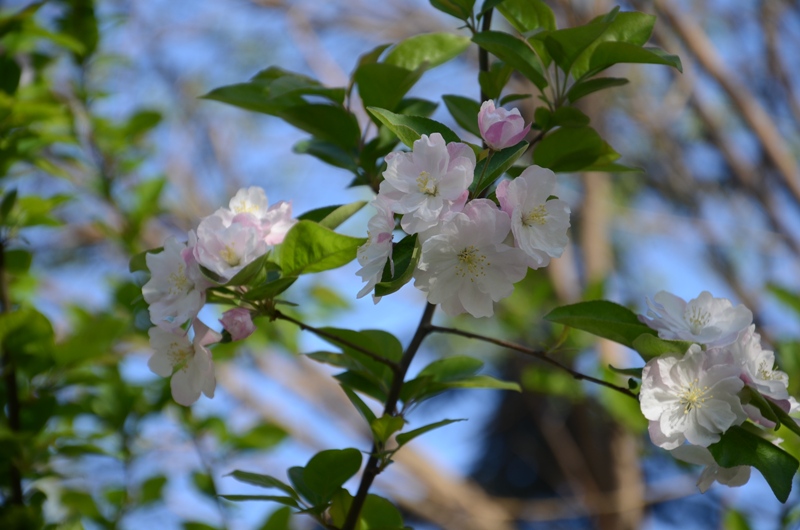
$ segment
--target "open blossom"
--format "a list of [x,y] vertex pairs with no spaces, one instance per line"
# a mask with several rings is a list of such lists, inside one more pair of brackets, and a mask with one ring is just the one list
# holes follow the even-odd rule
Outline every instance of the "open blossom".
[[143,297],[149,305],[150,318],[153,323],[168,331],[176,331],[187,321],[195,318],[205,301],[205,289],[210,285],[201,278],[196,262],[186,259],[187,250],[191,252],[187,244],[178,242],[173,236],[165,241],[163,252],[156,254],[147,253],[146,262],[152,278],[142,287]]
[[705,466],[697,482],[698,489],[701,493],[705,493],[715,481],[731,487],[737,487],[746,484],[749,480],[751,472],[751,466],[737,466],[730,468],[725,468],[718,465],[715,460],[710,451],[705,447],[694,445],[682,445],[670,451],[673,457],[688,463]]
[[269,246],[281,243],[288,231],[296,222],[292,217],[292,210],[291,203],[284,201],[280,201],[272,206],[268,206],[268,201],[265,191],[259,187],[241,188],[229,202],[229,221],[241,214],[248,214],[253,216],[261,229],[264,240]]
[[211,354],[206,346],[219,340],[220,336],[198,320],[194,320],[194,339],[190,341],[187,336],[168,332],[158,327],[154,327],[149,329],[150,344],[154,352],[147,363],[150,370],[163,377],[172,376],[171,387],[173,397],[177,403],[187,406],[197,401],[202,393],[211,398],[214,394],[216,382]]
[[230,218],[227,212],[219,210],[213,214],[203,219],[198,226],[196,233],[197,244],[194,248],[194,256],[199,264],[227,280],[231,279],[246,266],[259,257],[265,254],[269,247],[265,241],[261,228],[255,217],[247,213],[241,213]]
[[482,103],[478,116],[478,124],[481,135],[486,143],[492,150],[497,151],[515,145],[524,139],[531,128],[531,124],[525,125],[524,120],[516,108],[509,111],[501,107],[496,109],[493,100],[489,100]]
[[442,224],[424,241],[418,269],[415,273],[415,286],[427,294],[428,301],[433,304],[440,304],[445,313],[451,316],[466,312],[476,317],[492,316],[493,312],[493,303],[513,293],[513,284],[524,278],[527,270],[526,256],[523,252],[504,243],[510,229],[510,220],[506,213],[499,210],[493,202],[485,199],[477,199],[468,203],[462,212],[454,214],[447,222]]
[[383,196],[391,202],[393,211],[404,215],[400,224],[407,233],[413,234],[435,226],[441,217],[455,207],[460,210],[466,200],[469,186],[473,182],[476,159],[473,151],[466,144],[456,143],[446,144],[441,134],[435,133],[430,136],[424,135],[414,143],[412,152],[397,152],[386,155],[387,169],[383,174],[385,180],[381,183],[379,195]]
[[[393,233],[395,227],[394,214],[391,209],[390,201],[384,197],[379,195],[372,204],[378,211],[368,222],[368,238],[365,244],[360,247],[357,252],[357,259],[362,268],[355,273],[367,284],[359,292],[357,297],[361,298],[373,290],[375,286],[381,279],[387,260],[393,269],[391,260]],[[379,301],[380,297],[374,297],[375,304]]]
[[752,323],[753,317],[752,312],[743,305],[733,306],[731,302],[724,298],[715,298],[705,290],[696,298],[688,302],[666,291],[661,291],[654,296],[653,301],[647,300],[649,309],[646,316],[640,316],[640,320],[657,331],[660,338],[689,341],[713,347],[726,345],[735,341],[740,333]]
[[224,329],[230,334],[233,341],[243,340],[251,335],[255,330],[255,326],[253,322],[251,313],[248,309],[242,308],[233,308],[223,313],[222,317],[220,321]]
[[558,199],[548,200],[555,190],[556,178],[552,171],[535,165],[526,168],[517,179],[503,181],[497,186],[496,195],[502,208],[511,218],[511,228],[517,247],[521,248],[530,258],[529,263],[532,269],[547,265],[552,257],[560,257],[568,242],[567,231],[570,225],[570,207],[563,201]]
[[720,435],[733,425],[739,425],[747,419],[737,394],[745,384],[739,377],[740,369],[732,364],[730,358],[726,359],[719,356],[710,356],[694,343],[684,356],[674,354],[666,355],[650,360],[643,370],[640,404],[643,415],[650,421],[649,431],[653,443],[665,449],[674,449],[685,442],[706,447],[720,440]]

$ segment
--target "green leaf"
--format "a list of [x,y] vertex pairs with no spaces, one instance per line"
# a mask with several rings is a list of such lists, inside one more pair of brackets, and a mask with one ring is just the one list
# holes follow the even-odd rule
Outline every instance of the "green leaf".
[[367,241],[363,238],[355,238],[339,234],[319,224],[309,221],[299,221],[290,229],[281,245],[278,254],[278,261],[285,277],[296,276],[300,274],[319,272],[340,267],[355,259],[357,248]]
[[734,467],[744,465],[752,466],[760,471],[770,486],[777,499],[784,504],[787,500],[791,491],[793,478],[800,464],[793,456],[766,440],[738,426],[733,426],[723,433],[719,442],[712,444],[708,448],[718,464],[723,467]]
[[281,294],[291,286],[297,279],[297,277],[280,277],[259,285],[249,290],[242,295],[245,300],[267,300],[272,299]]
[[609,364],[608,368],[614,372],[624,375],[632,376],[641,379],[642,377],[643,368],[624,368],[626,369],[617,368]]
[[363,455],[356,449],[350,448],[341,450],[335,449],[323,451],[312,457],[303,470],[302,476],[305,486],[315,494],[315,498],[308,499],[315,507],[329,502],[335,493],[343,486],[345,482],[360,470]]
[[481,137],[477,119],[481,104],[473,99],[455,95],[444,95],[442,98],[450,113],[458,124],[467,131],[478,137]]
[[456,57],[465,51],[470,45],[469,37],[447,33],[427,33],[413,36],[405,39],[392,48],[384,59],[384,63],[404,68],[408,70],[415,70],[424,65],[430,68],[440,65]]
[[548,168],[555,172],[573,172],[582,170],[593,165],[609,163],[619,158],[619,154],[605,142],[595,130],[587,126],[582,127],[562,127],[549,134],[534,147],[533,159],[537,165]]
[[293,147],[293,152],[300,154],[309,154],[330,165],[351,171],[351,172],[356,173],[358,169],[358,165],[352,150],[345,149],[331,142],[320,140],[315,138],[311,138],[296,143]]
[[267,495],[250,495],[228,494],[221,494],[220,497],[227,500],[236,502],[249,501],[269,501],[274,502],[298,509],[302,506],[294,499],[290,497]]
[[353,215],[362,209],[367,203],[367,201],[356,201],[348,204],[332,206],[312,210],[298,217],[298,220],[307,220],[315,222],[324,227],[333,230],[339,226]]
[[569,73],[576,59],[589,47],[610,27],[610,23],[600,23],[594,22],[586,25],[552,31],[546,34],[543,41],[546,50],[562,71]]
[[[771,408],[774,415],[778,419],[777,423],[787,428],[800,437],[800,426],[795,419],[790,416],[785,410],[772,400],[764,398],[764,399]],[[770,418],[765,413],[765,417]],[[755,390],[753,393],[757,393]]]
[[362,530],[404,530],[402,517],[397,508],[388,500],[384,498],[373,494],[369,494],[366,499],[359,519]]
[[145,480],[142,484],[140,489],[141,493],[138,501],[139,505],[142,505],[162,500],[163,498],[162,494],[163,488],[167,482],[167,478],[162,475],[156,475]]
[[0,56],[0,91],[5,92],[8,96],[14,95],[18,87],[21,76],[21,69],[13,57],[4,54]]
[[599,301],[589,301],[555,308],[544,317],[545,320],[588,332],[597,336],[609,339],[629,347],[633,347],[633,343],[640,335],[645,334],[656,335],[655,331],[639,321],[637,315],[624,306],[608,301],[601,300]]
[[425,66],[420,67],[413,71],[403,67],[382,63],[370,63],[359,66],[354,75],[354,80],[358,87],[359,94],[365,108],[370,107],[383,108],[392,111],[396,110],[403,97],[419,79],[425,71]]
[[30,268],[32,261],[32,254],[24,249],[4,249],[4,262],[6,273],[17,275],[25,274]]
[[[360,365],[358,361],[347,355],[324,351],[319,351],[306,354],[307,357],[318,362],[323,363],[342,368],[356,370],[363,369],[363,366]],[[343,387],[346,393],[349,390],[345,387]]]
[[17,222],[21,227],[36,226],[40,225],[49,226],[59,226],[62,222],[51,216],[52,211],[62,204],[72,199],[67,195],[56,195],[46,198],[35,196],[18,197],[16,202],[17,210]]
[[292,487],[280,480],[268,475],[259,474],[238,470],[236,470],[228,475],[239,481],[252,485],[265,488],[271,488],[278,489],[286,493],[294,499],[299,500],[299,497],[297,493]]
[[375,383],[373,378],[367,377],[356,371],[350,370],[334,376],[342,385],[362,393],[380,402],[385,402],[387,396],[387,392],[381,388],[381,385]]
[[404,285],[410,281],[417,266],[421,252],[417,234],[412,234],[405,237],[393,247],[392,253],[392,257],[394,264],[394,276],[390,275],[391,269],[387,262],[387,267],[384,271],[384,278],[375,286],[375,296],[385,296],[397,291]]
[[657,48],[647,47],[643,48],[633,44],[622,42],[607,42],[598,45],[590,60],[588,75],[593,75],[615,64],[622,63],[655,64],[671,66],[682,72],[682,66],[679,56],[671,55]]
[[432,381],[439,382],[447,382],[462,379],[474,375],[482,368],[484,364],[481,360],[466,356],[453,356],[434,361],[421,370],[417,377],[430,377]]
[[385,415],[375,419],[369,424],[374,438],[378,443],[383,444],[391,437],[391,435],[400,430],[404,427],[405,423],[404,419],[399,416]]
[[498,99],[509,80],[513,72],[513,68],[501,62],[495,62],[490,67],[489,72],[483,71],[479,72],[479,84],[483,93],[490,99]]
[[396,438],[399,448],[408,443],[415,438],[432,430],[457,422],[466,421],[466,419],[447,419],[432,423],[416,429],[397,435]]
[[[774,422],[776,424],[774,430],[778,430],[780,428],[781,422],[772,407],[768,399],[761,395],[759,391],[749,385],[745,385],[743,389],[739,393],[739,395],[742,405],[747,405],[749,404],[755,406],[767,420]],[[797,425],[794,421],[790,422]]]
[[367,110],[397,136],[403,143],[409,147],[413,147],[413,143],[420,138],[422,134],[430,135],[434,133],[440,133],[443,137],[446,143],[455,142],[460,142],[459,138],[454,132],[444,125],[428,118],[413,116],[408,116],[397,114],[381,108],[369,107]]
[[315,79],[288,71],[278,67],[272,66],[259,72],[251,79],[251,83],[261,85],[268,88],[269,97],[274,100],[286,100],[291,98],[296,100],[298,96],[321,96],[339,105],[343,104],[345,96],[345,89],[341,87],[330,88],[324,86]]
[[515,163],[525,152],[529,145],[526,141],[522,141],[515,145],[494,153],[477,164],[475,171],[475,180],[470,189],[475,196],[479,194],[490,185]]
[[433,386],[439,385],[443,389],[464,388],[510,390],[512,391],[521,392],[521,388],[519,384],[515,382],[505,381],[499,380],[490,376],[482,375],[478,375],[452,381],[437,383]]
[[497,5],[497,9],[509,22],[515,29],[521,33],[526,33],[536,30],[556,30],[556,24],[555,15],[546,3],[541,0],[504,0]]
[[653,329],[635,338],[632,343],[631,347],[636,350],[645,361],[667,354],[677,354],[682,355],[686,353],[692,344],[692,342],[682,341],[666,340],[659,338]]
[[429,0],[431,5],[435,8],[445,13],[465,21],[468,20],[472,13],[475,0]]
[[499,102],[499,106],[504,106],[512,102],[524,99],[527,99],[531,97],[531,94],[509,94],[502,97]]
[[277,510],[272,513],[264,524],[260,528],[259,530],[290,530],[290,524],[292,511],[288,506]]
[[788,308],[794,311],[796,315],[800,316],[800,294],[799,294],[774,283],[769,283],[767,286],[767,291],[771,294],[781,303]]
[[291,107],[280,111],[276,115],[288,123],[311,134],[319,139],[327,141],[347,149],[356,148],[360,142],[361,132],[356,117],[350,112],[338,106],[319,104],[310,104],[302,106]]
[[377,419],[375,414],[363,400],[352,390],[346,386],[340,386],[351,402],[356,408],[362,417],[366,420],[367,424],[371,426],[373,422]]
[[485,31],[476,34],[471,38],[474,42],[519,72],[541,90],[548,86],[547,80],[545,79],[540,61],[533,49],[524,41],[506,33],[494,31]]
[[237,286],[246,285],[252,281],[263,269],[270,254],[269,252],[258,257],[248,264],[235,274],[233,278],[225,283],[225,285],[232,286]]
[[18,193],[17,188],[10,190],[3,195],[2,201],[0,201],[0,223],[5,225],[9,215],[14,207],[16,203]]
[[625,78],[596,78],[575,83],[567,93],[568,100],[572,103],[594,92],[608,88],[625,85],[630,81]]
[[558,126],[565,127],[581,127],[589,124],[590,120],[588,116],[578,109],[573,107],[566,106],[557,108],[551,116],[550,127],[554,127]]

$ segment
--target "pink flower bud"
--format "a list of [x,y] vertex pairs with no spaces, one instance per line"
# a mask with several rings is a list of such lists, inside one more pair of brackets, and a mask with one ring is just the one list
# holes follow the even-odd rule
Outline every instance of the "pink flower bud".
[[523,140],[530,130],[531,124],[525,125],[524,120],[516,108],[509,111],[503,108],[496,108],[492,99],[482,103],[478,116],[479,129],[482,137],[490,149],[498,151],[516,144]]
[[251,335],[256,330],[252,320],[250,311],[243,308],[235,308],[225,312],[220,320],[225,330],[229,332],[233,341],[243,340]]

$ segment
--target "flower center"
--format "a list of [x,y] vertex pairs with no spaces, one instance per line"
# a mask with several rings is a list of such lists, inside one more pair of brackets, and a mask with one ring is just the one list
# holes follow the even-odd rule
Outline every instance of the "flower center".
[[762,360],[759,364],[758,371],[758,375],[760,379],[765,381],[772,380],[777,380],[780,378],[776,376],[776,372],[774,369],[772,364],[765,360]]
[[238,214],[239,213],[250,213],[255,214],[259,211],[259,207],[249,202],[244,202],[238,204],[234,206],[233,211]]
[[690,384],[684,387],[678,395],[681,404],[684,408],[684,414],[688,414],[692,409],[701,409],[705,401],[712,396],[706,397],[708,390],[707,386],[701,388],[698,384],[698,379],[694,379]]
[[219,253],[220,256],[229,266],[234,267],[240,265],[241,259],[237,254],[231,247],[226,245]]
[[179,265],[177,271],[169,275],[169,284],[170,282],[169,294],[173,296],[177,296],[189,290],[190,282],[185,273],[185,265]]
[[430,173],[426,171],[422,171],[416,180],[418,187],[420,193],[432,196],[436,196],[437,192],[437,185],[435,180],[431,178]]
[[693,333],[699,333],[700,330],[708,325],[711,319],[711,314],[703,309],[693,305],[689,305],[684,312],[684,319],[690,326]]
[[194,354],[194,350],[192,346],[185,347],[181,347],[177,344],[172,344],[169,348],[167,353],[173,366],[174,367],[178,367],[179,370],[185,369],[188,361]]
[[485,267],[492,265],[487,260],[486,256],[480,253],[474,245],[470,245],[457,254],[458,259],[458,263],[455,267],[456,274],[462,278],[470,276],[470,281],[474,282],[475,278],[481,276],[485,276]]
[[535,208],[531,210],[523,215],[521,221],[524,226],[530,226],[535,224],[542,225],[546,224],[546,212],[545,205],[540,205]]

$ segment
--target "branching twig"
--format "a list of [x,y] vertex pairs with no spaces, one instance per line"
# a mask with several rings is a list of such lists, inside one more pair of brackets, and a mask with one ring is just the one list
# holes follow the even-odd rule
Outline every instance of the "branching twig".
[[275,309],[271,316],[276,319],[284,320],[293,323],[303,330],[308,331],[322,338],[331,340],[365,355],[375,361],[383,364],[389,367],[395,375],[406,372],[402,368],[402,362],[399,364],[360,346],[323,330],[306,324]]
[[507,341],[484,336],[470,332],[457,329],[431,325],[429,331],[457,335],[490,343],[525,354],[531,356],[556,367],[568,373],[577,380],[583,380],[597,384],[609,388],[632,398],[638,400],[638,396],[626,388],[617,386],[613,384],[576,371],[550,357],[544,352],[532,349]]
[[[425,309],[417,329],[400,362],[400,371],[395,374],[386,401],[384,409],[384,415],[392,415],[396,413],[397,404],[405,377],[407,371],[423,340],[435,327],[430,324],[435,310],[435,305],[428,303]],[[380,460],[377,454],[378,448],[374,442],[371,453],[361,479],[358,491],[352,503],[342,530],[354,530],[370,488],[375,478],[381,471]]]

